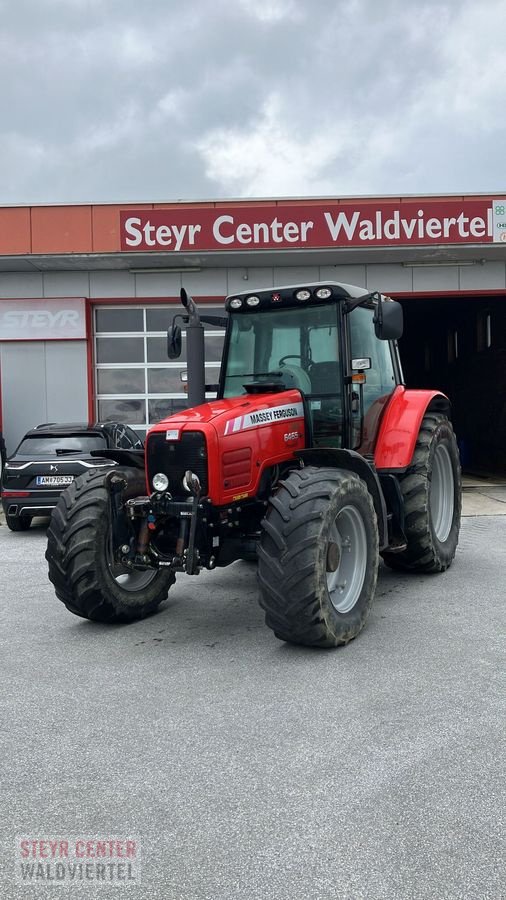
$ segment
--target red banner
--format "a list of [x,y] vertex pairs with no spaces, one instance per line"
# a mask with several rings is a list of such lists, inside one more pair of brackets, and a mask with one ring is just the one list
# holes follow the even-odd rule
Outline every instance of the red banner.
[[465,200],[394,202],[307,205],[235,206],[216,208],[190,208],[184,206],[168,209],[121,211],[120,216],[121,251],[164,251],[179,252],[233,250],[288,249],[420,245],[435,244],[493,243],[492,200],[483,199]]

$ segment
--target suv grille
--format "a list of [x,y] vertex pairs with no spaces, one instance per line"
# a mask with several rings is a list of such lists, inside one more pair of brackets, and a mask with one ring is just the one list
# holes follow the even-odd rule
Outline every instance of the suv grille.
[[169,480],[169,490],[174,499],[187,499],[189,495],[185,490],[182,483],[183,477],[187,470],[191,470],[199,477],[202,488],[202,497],[208,494],[208,474],[206,441],[203,432],[182,432],[179,440],[175,441],[166,440],[165,432],[149,434],[147,441],[147,466],[150,490],[152,490],[152,477],[159,472],[166,474]]

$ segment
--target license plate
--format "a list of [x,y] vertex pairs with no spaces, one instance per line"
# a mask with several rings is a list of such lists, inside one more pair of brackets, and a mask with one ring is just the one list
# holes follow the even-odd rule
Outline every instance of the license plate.
[[51,475],[42,475],[36,477],[36,486],[57,487],[64,487],[72,483],[74,476],[70,475],[53,476]]

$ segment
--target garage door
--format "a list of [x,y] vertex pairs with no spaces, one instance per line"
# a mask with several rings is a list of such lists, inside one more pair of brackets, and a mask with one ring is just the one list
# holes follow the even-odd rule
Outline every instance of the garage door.
[[[167,329],[179,307],[155,306],[116,306],[96,306],[94,313],[95,388],[98,420],[103,421],[121,421],[130,425],[143,436],[148,426],[187,406],[187,398],[180,375],[186,368],[186,340],[183,328],[183,351],[180,360],[169,361],[167,355]],[[206,383],[217,382],[225,330],[206,326],[205,338],[206,348]],[[206,303],[205,313],[224,315],[223,307],[209,307]]]

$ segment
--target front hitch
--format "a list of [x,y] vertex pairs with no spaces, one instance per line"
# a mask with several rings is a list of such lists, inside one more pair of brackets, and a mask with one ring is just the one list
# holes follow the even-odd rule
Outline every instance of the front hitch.
[[187,469],[183,480],[185,488],[193,495],[190,524],[190,530],[187,550],[185,556],[185,570],[187,574],[198,574],[200,570],[198,550],[195,549],[195,541],[198,512],[201,490],[201,484],[197,475]]
[[[198,521],[201,508],[201,484],[197,475],[187,469],[183,480],[184,488],[193,496],[186,501],[174,501],[168,492],[155,491],[150,497],[141,497],[127,500],[125,506],[127,515],[131,522],[136,520],[138,524],[136,547],[132,545],[123,547],[125,564],[133,565],[151,562],[158,566],[170,566],[175,571],[182,571],[190,575],[199,574],[201,568],[199,550],[195,547]],[[179,519],[179,527],[174,554],[169,556],[162,553],[156,541],[150,541],[151,535],[157,531],[157,523],[163,527],[163,523],[172,519]]]

